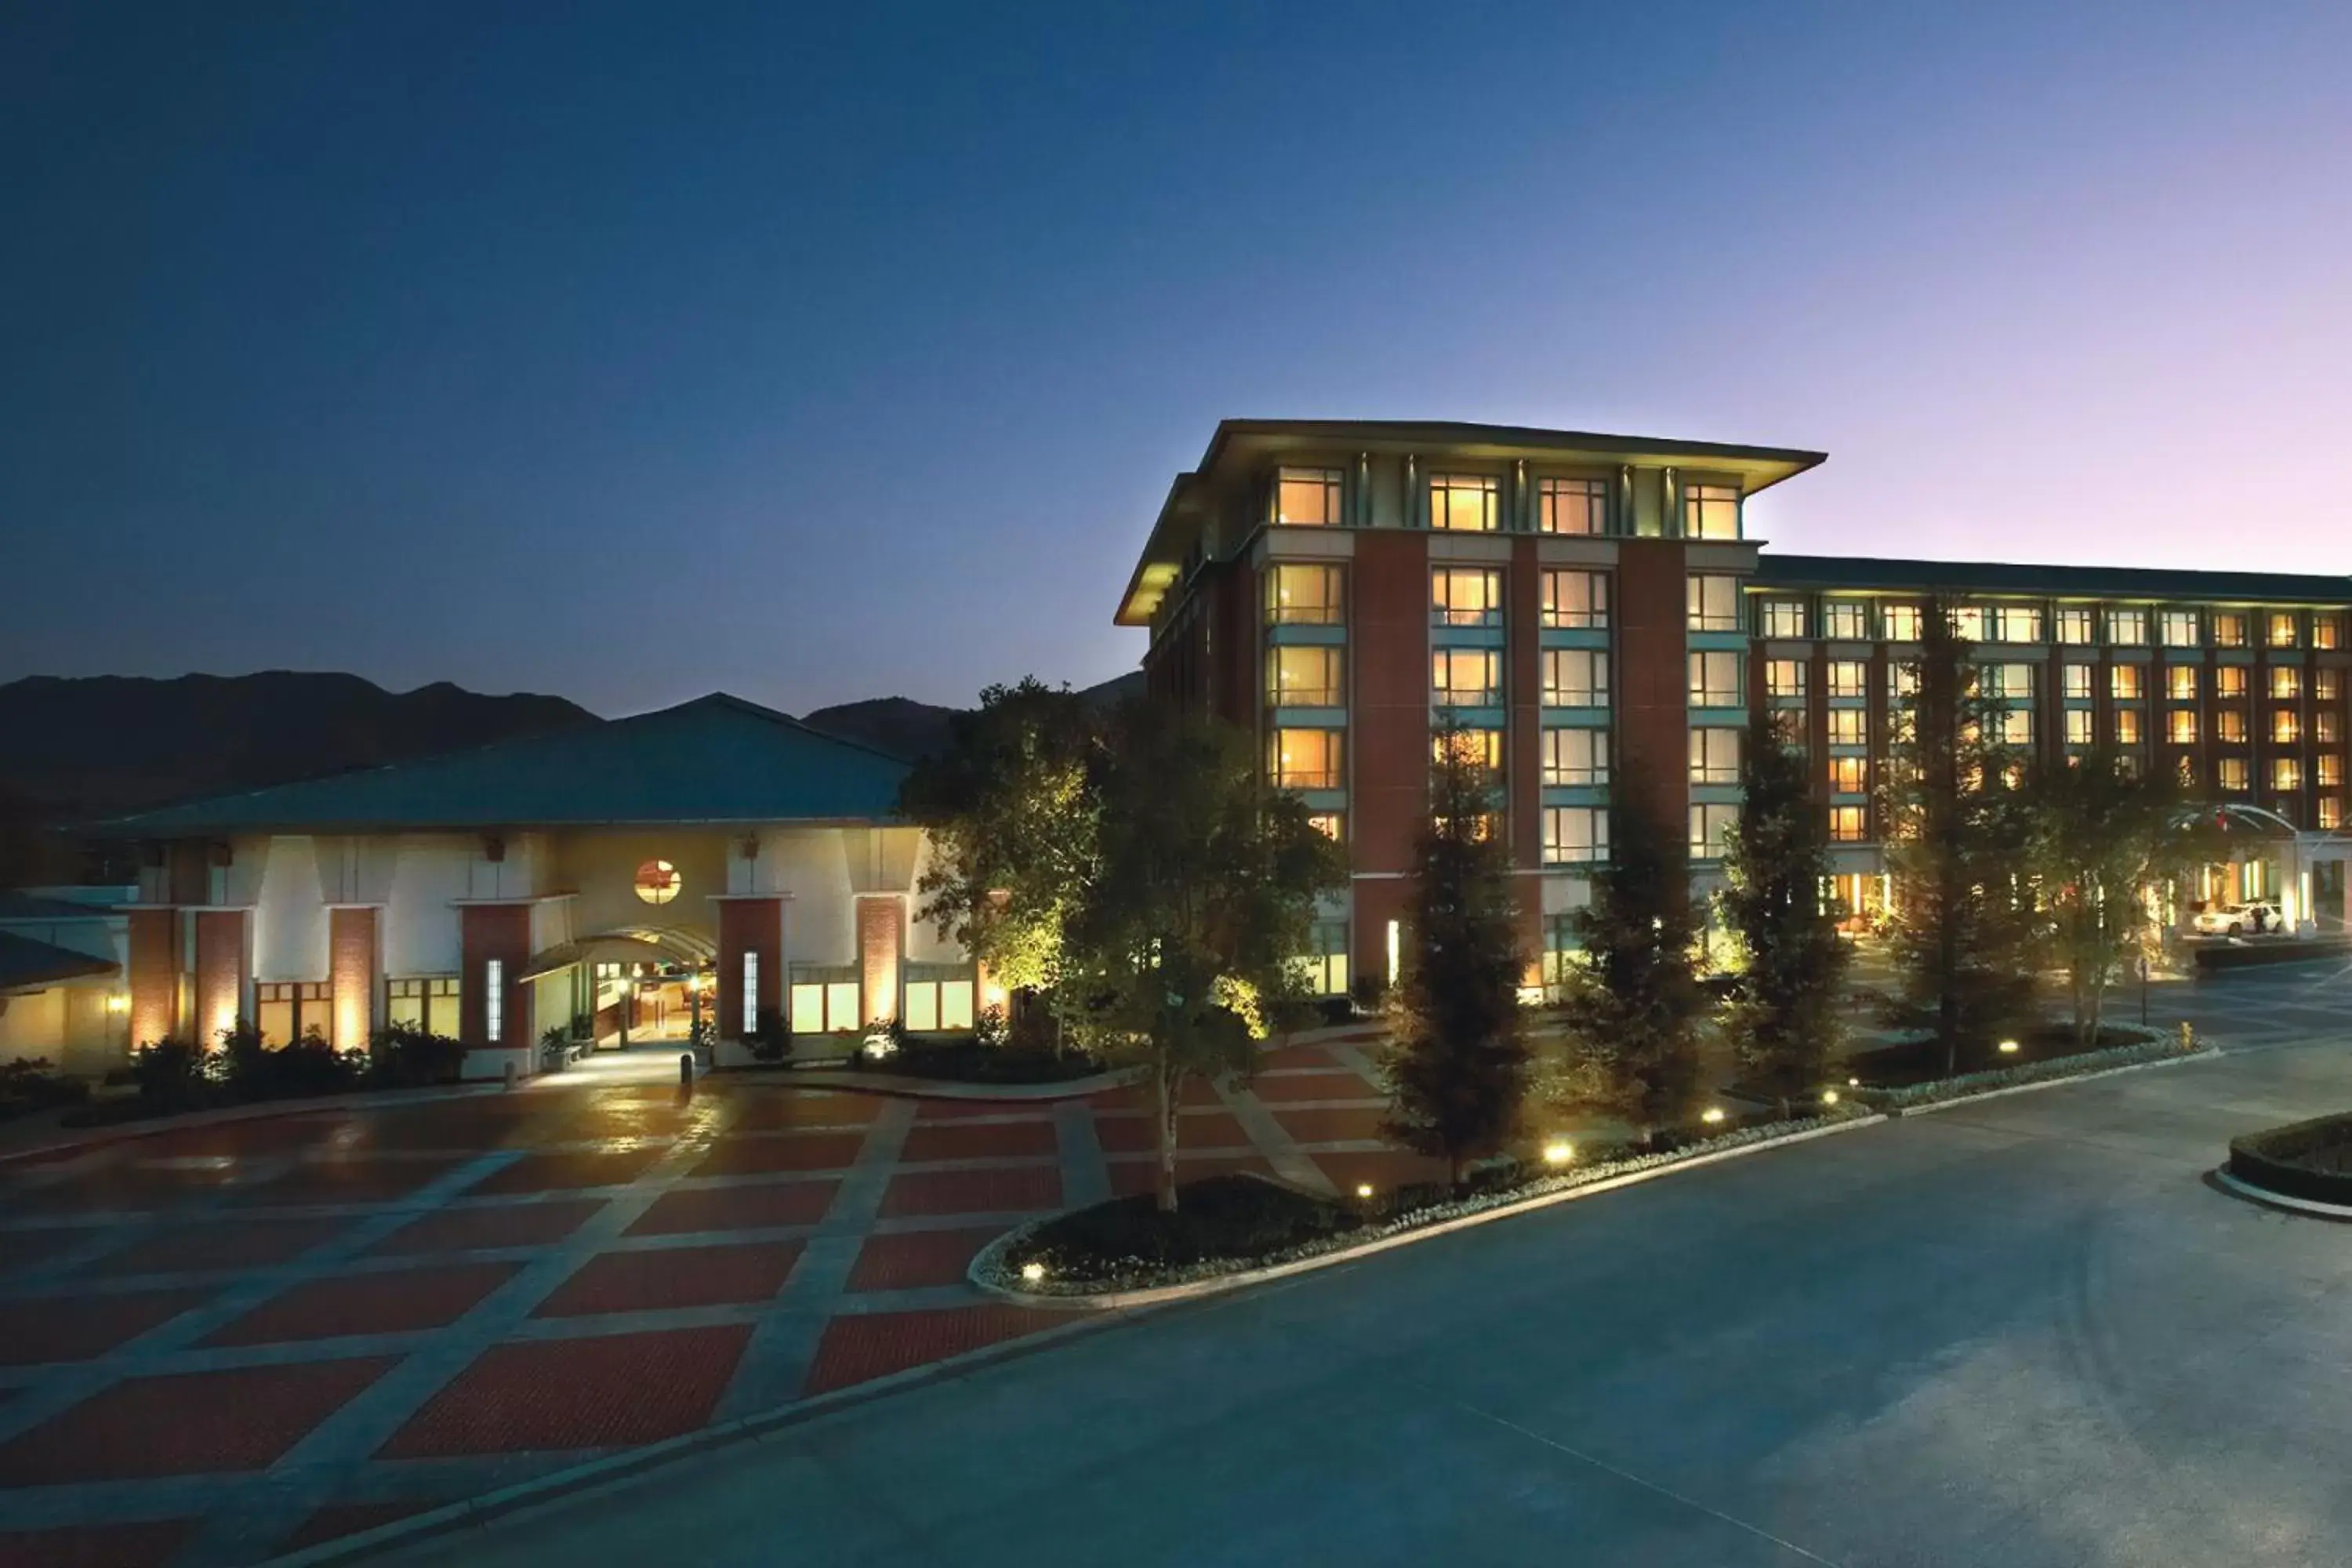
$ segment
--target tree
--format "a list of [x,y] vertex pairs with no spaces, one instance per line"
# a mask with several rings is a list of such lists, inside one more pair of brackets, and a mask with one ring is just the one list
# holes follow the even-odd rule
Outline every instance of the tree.
[[1295,961],[1307,951],[1318,897],[1345,884],[1339,847],[1315,826],[1298,797],[1261,787],[1254,746],[1245,733],[1219,721],[1144,703],[1117,714],[1099,771],[1095,868],[1065,912],[1058,978],[1067,1016],[1087,1044],[1111,1060],[1141,1065],[1157,1098],[1159,1209],[1176,1211],[1176,1121],[1185,1081],[1193,1076],[1249,1069],[1268,1017],[1301,988]]
[[2088,1046],[2097,1037],[2106,986],[2127,960],[2142,954],[2155,926],[2149,898],[2168,878],[2196,864],[2202,846],[2200,836],[2182,827],[2183,793],[2170,776],[2141,773],[2119,755],[2099,749],[2059,765],[2039,767],[2029,773],[2024,795],[2029,854],[2046,898],[2054,952],[2067,970],[2074,1029],[2078,1041]]
[[1767,720],[1759,719],[1750,729],[1742,764],[1743,802],[1727,850],[1725,912],[1746,957],[1726,1020],[1745,1076],[1772,1092],[1785,1119],[1792,1098],[1819,1084],[1841,1029],[1836,1001],[1849,956],[1820,893],[1829,870],[1825,818],[1811,795],[1803,754],[1786,745]]
[[1944,1052],[1946,1075],[1956,1073],[1964,1050],[1974,1056],[2033,1015],[2036,985],[2032,952],[2037,917],[2027,875],[2018,761],[2002,740],[2007,704],[1982,686],[1948,605],[1933,600],[1926,607],[1919,656],[1906,664],[1913,689],[1902,705],[1887,802],[1892,829],[1888,858],[1895,895],[1891,943],[1901,983],[1889,1021],[1928,1032]]
[[1417,870],[1408,906],[1409,945],[1391,1007],[1395,1043],[1385,1063],[1395,1102],[1386,1131],[1410,1149],[1446,1159],[1453,1184],[1461,1184],[1468,1160],[1497,1151],[1515,1131],[1528,1081],[1530,1058],[1522,1037],[1517,991],[1521,966],[1508,850],[1495,829],[1495,788],[1482,759],[1472,756],[1460,725],[1449,719],[1437,732],[1428,819],[1416,842]]
[[1706,1004],[1691,959],[1698,927],[1690,895],[1686,838],[1660,817],[1634,774],[1621,768],[1612,799],[1610,860],[1592,878],[1591,903],[1573,917],[1583,961],[1570,973],[1561,1010],[1569,1050],[1563,1098],[1628,1120],[1649,1142],[1659,1128],[1684,1118],[1696,1097],[1700,1075],[1697,1032]]

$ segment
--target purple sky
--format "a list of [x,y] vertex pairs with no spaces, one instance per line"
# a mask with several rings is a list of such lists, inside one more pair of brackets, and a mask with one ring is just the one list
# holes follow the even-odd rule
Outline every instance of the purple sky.
[[1754,531],[1789,550],[2352,572],[2342,453],[2352,427],[2352,9],[2339,5],[1730,5],[1557,6],[962,7],[240,5],[14,6],[0,20],[0,119],[12,236],[0,249],[0,675],[346,668],[386,683],[553,690],[616,714],[721,688],[791,709],[893,692],[945,702],[1028,671],[1086,684],[1131,667],[1142,644],[1108,621],[1159,500],[1223,416],[1457,418],[1819,447],[1832,461],[1757,503]]

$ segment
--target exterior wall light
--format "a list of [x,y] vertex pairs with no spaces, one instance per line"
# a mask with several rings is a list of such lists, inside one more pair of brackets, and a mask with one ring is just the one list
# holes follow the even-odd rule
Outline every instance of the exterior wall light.
[[104,1005],[106,1012],[112,1015],[121,1015],[128,1012],[131,1005],[131,999],[127,993],[111,993],[107,995]]
[[1702,1113],[1701,1121],[1707,1125],[1717,1125],[1725,1121],[1725,1113],[1720,1107],[1709,1107]]
[[1556,1166],[1570,1163],[1574,1157],[1573,1144],[1565,1140],[1555,1140],[1547,1143],[1542,1150],[1542,1156],[1546,1163]]

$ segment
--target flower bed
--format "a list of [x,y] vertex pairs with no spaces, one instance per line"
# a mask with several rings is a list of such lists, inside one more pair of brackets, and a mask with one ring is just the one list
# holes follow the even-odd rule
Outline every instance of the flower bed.
[[2232,1139],[2226,1170],[2230,1175],[2249,1185],[2286,1196],[2352,1207],[2352,1113],[2337,1113]]
[[1873,1109],[1892,1113],[1995,1090],[2067,1079],[2126,1067],[2210,1053],[2211,1047],[2183,1043],[2180,1037],[2127,1026],[2111,1026],[2102,1031],[2102,1037],[2128,1036],[2127,1043],[2021,1061],[2015,1065],[1911,1084],[1888,1087],[1864,1085],[1847,1089],[1847,1096]]
[[1100,1061],[1076,1052],[1059,1053],[1009,1045],[993,1045],[967,1037],[944,1041],[908,1040],[878,1054],[870,1049],[858,1049],[842,1065],[862,1072],[950,1082],[1012,1085],[1064,1082],[1092,1077],[1105,1070]]
[[[1376,1205],[1345,1205],[1293,1194],[1299,1201],[1323,1204],[1353,1218],[1265,1248],[1172,1260],[1137,1256],[1081,1258],[1065,1245],[1076,1214],[1028,1222],[991,1243],[975,1258],[969,1276],[984,1289],[1043,1298],[1080,1298],[1190,1284],[1301,1262],[1493,1211],[1554,1197],[1608,1181],[1868,1117],[1868,1112],[1842,1104],[1819,1115],[1753,1124],[1655,1152],[1625,1152],[1570,1170],[1521,1177],[1513,1168],[1459,1195],[1383,1209]],[[1262,1177],[1217,1178],[1255,1182],[1289,1193]],[[1041,1265],[1041,1278],[1024,1278],[1024,1266]]]

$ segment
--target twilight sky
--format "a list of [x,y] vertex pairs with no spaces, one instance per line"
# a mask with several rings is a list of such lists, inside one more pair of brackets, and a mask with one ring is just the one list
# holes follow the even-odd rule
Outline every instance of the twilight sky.
[[2338,4],[1885,5],[1015,5],[76,4],[0,10],[0,676],[345,668],[385,683],[556,691],[615,715],[720,689],[792,710],[889,692],[951,703],[1025,671],[1086,685],[1132,666],[1142,639],[1108,620],[1159,500],[1223,416],[1454,418],[1821,447],[1832,460],[1756,503],[1753,531],[1792,551],[2351,571],[2352,8]]

